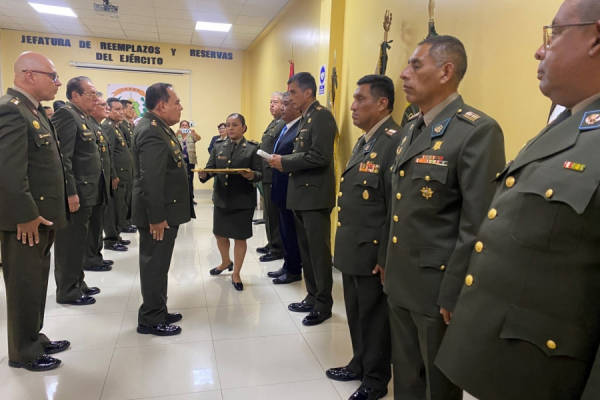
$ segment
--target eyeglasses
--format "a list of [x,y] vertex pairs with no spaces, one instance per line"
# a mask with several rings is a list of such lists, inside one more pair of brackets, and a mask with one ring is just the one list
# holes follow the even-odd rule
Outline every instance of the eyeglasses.
[[551,25],[543,27],[544,41],[544,49],[548,49],[552,43],[553,37],[561,33],[564,29],[560,32],[557,32],[556,29],[557,28],[579,27],[593,25],[597,23],[597,21],[591,21],[589,22],[573,23],[569,24]]
[[83,93],[80,95],[85,96],[89,98],[98,98],[98,97],[97,93]]
[[42,74],[46,75],[52,79],[53,83],[56,83],[59,79],[59,77],[57,73],[55,72],[49,72],[34,70],[22,70],[22,72],[29,72]]

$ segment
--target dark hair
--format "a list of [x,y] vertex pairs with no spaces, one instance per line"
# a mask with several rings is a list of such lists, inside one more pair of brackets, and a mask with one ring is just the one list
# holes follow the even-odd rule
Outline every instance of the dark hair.
[[446,63],[452,63],[454,66],[457,78],[460,83],[466,74],[468,64],[466,51],[462,42],[458,39],[452,36],[446,35],[441,36],[431,36],[419,43],[419,46],[426,44],[430,44],[429,55],[435,60],[437,68],[441,68]]
[[389,77],[382,75],[366,75],[357,82],[357,86],[358,85],[370,84],[370,92],[374,99],[379,99],[383,97],[388,98],[388,110],[393,111],[394,104],[395,100],[395,90],[393,81]]
[[169,102],[170,94],[168,89],[172,88],[172,85],[168,83],[156,83],[147,88],[146,94],[146,106],[148,110],[154,110],[158,105],[160,101]]
[[125,109],[126,107],[127,109],[127,105],[133,105],[133,104],[130,100],[126,100],[123,99],[119,100]]
[[245,118],[242,114],[236,113],[232,113],[226,118],[228,119],[232,117],[239,120],[245,128],[244,129],[244,134],[247,130],[247,126],[246,123]]
[[189,121],[185,120],[181,120],[179,124],[180,128],[183,123],[187,123],[189,127],[190,124]]
[[52,110],[52,107],[47,106],[43,106],[43,109],[46,110]]
[[57,100],[53,102],[53,108],[55,112],[59,109],[65,106],[65,102],[61,100]]
[[289,85],[294,82],[297,82],[298,85],[303,92],[309,89],[312,91],[312,96],[316,98],[317,92],[316,82],[314,78],[310,73],[306,72],[300,72],[290,77],[287,83]]
[[83,76],[79,76],[70,79],[67,84],[66,91],[66,96],[68,100],[72,100],[72,92],[76,92],[80,95],[84,94],[83,83],[86,82],[91,82],[90,78]]
[[99,98],[103,97],[103,93],[101,92],[96,92],[97,99],[98,98]]
[[220,123],[218,126],[218,128],[219,130],[222,126],[226,127],[226,123]]
[[115,102],[117,102],[121,103],[120,99],[119,99],[115,97],[111,97],[106,100],[106,101],[109,106],[109,107],[112,111],[114,101]]

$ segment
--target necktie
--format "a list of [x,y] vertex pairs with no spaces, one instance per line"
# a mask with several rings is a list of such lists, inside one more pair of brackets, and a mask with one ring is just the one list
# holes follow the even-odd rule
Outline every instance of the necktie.
[[425,126],[425,122],[423,116],[421,116],[416,122],[411,141],[411,145],[413,143],[423,130]]
[[233,156],[234,153],[237,145],[237,142],[232,142],[232,146],[231,155]]
[[274,148],[274,153],[276,152],[278,147],[279,143],[287,131],[289,126],[285,125],[276,142]]

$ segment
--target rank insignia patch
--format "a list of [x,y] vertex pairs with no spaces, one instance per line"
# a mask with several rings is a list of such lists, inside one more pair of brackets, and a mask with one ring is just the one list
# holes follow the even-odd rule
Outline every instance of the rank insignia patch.
[[38,123],[39,122],[34,120],[32,123],[32,125],[33,125],[35,129],[39,129],[40,128],[40,124]]
[[600,128],[600,109],[595,111],[591,111],[585,113],[580,124],[579,129],[583,131],[596,129]]
[[443,135],[451,119],[452,118],[448,118],[448,119],[438,124],[433,126],[431,135],[432,139]]
[[10,102],[16,105],[18,105],[20,101],[18,100],[20,99],[14,98],[10,100]]
[[151,123],[152,126],[157,126],[157,122],[154,120],[152,120]]
[[428,200],[432,197],[433,193],[434,193],[433,190],[427,187],[423,187],[421,190],[422,195]]
[[466,113],[465,112],[464,117],[473,122],[474,122],[482,117],[481,116],[471,111],[470,111]]
[[563,168],[572,170],[580,172],[582,172],[585,170],[586,166],[585,164],[575,163],[569,161],[565,161],[564,165],[563,163]]

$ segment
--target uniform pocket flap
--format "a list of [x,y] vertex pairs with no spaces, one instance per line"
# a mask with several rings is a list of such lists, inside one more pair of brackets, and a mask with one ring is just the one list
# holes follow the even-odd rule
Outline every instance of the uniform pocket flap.
[[381,234],[381,230],[379,229],[361,229],[358,233],[358,242],[359,244],[368,243],[372,243],[377,244],[380,242]]
[[358,173],[356,178],[355,181],[355,185],[361,185],[359,186],[370,187],[376,189],[378,188],[379,182],[379,174],[375,173],[363,172],[362,173]]
[[561,168],[556,168],[545,166],[540,166],[531,173],[518,187],[519,192],[524,193],[529,193],[538,195],[550,202],[561,202],[567,204],[579,214],[583,213],[597,189],[600,182],[598,179],[584,173]]
[[443,166],[424,164],[416,164],[414,167],[412,177],[414,179],[422,179],[428,181],[437,181],[443,184],[445,184],[447,180],[448,170],[448,166]]
[[534,311],[511,305],[500,334],[500,339],[513,339],[526,341],[536,346],[548,356],[565,356],[579,359],[585,362],[591,362],[596,353],[597,345],[590,331],[577,327]]
[[419,266],[423,268],[434,268],[440,270],[445,270],[446,267],[454,250],[452,249],[448,249],[425,247],[420,248],[419,262]]

